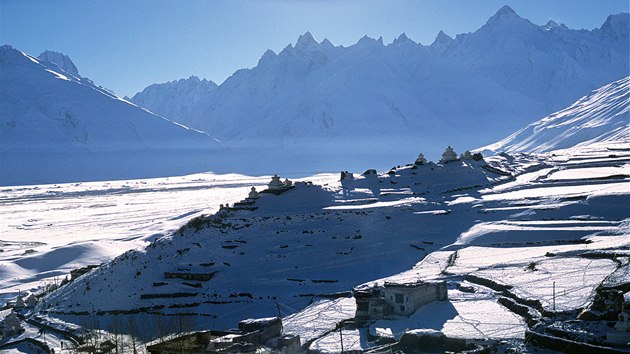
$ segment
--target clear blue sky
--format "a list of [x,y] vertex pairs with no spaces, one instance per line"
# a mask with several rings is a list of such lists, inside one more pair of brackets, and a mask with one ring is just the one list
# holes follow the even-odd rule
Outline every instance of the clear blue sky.
[[537,24],[545,24],[550,18],[573,28],[593,29],[602,25],[608,15],[628,11],[628,0],[485,0],[481,1],[451,0],[376,1],[372,0],[269,0],[181,1],[153,0],[149,1],[93,0],[84,1],[0,0],[0,44],[9,44],[32,55],[37,55],[46,49],[63,52],[71,57],[81,74],[121,95],[131,95],[148,85],[195,75],[220,83],[237,69],[253,67],[265,50],[272,49],[277,53],[303,33],[309,30],[318,42],[327,37],[334,45],[351,45],[364,35],[376,38],[382,36],[387,44],[404,31],[415,42],[430,44],[440,29],[450,35],[475,31],[502,6],[507,4],[521,16]]

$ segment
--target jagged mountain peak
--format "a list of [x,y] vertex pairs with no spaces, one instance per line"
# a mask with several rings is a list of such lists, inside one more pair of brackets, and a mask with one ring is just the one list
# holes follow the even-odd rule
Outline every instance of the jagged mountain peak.
[[[157,93],[152,101],[156,106],[146,106],[151,110],[214,134],[227,144],[279,143],[283,148],[298,146],[308,149],[303,140],[329,145],[370,142],[370,148],[390,140],[403,147],[402,136],[413,136],[413,140],[422,138],[426,155],[441,153],[437,148],[429,152],[430,146],[448,141],[467,141],[468,148],[495,142],[498,135],[506,135],[531,122],[533,118],[545,116],[566,106],[596,87],[620,77],[627,71],[627,56],[622,44],[600,31],[555,30],[546,34],[544,28],[518,16],[511,9],[503,8],[485,28],[453,38],[441,32],[430,47],[416,44],[403,33],[391,44],[383,46],[380,40],[365,36],[354,45],[336,47],[326,39],[316,46],[310,32],[302,35],[295,46],[314,45],[305,50],[289,45],[274,58],[272,52],[267,52],[257,68],[240,71],[226,80],[219,90],[187,108],[182,104],[171,116]],[[612,53],[609,58],[596,53]],[[583,52],[577,48],[584,43]]]
[[494,15],[490,17],[486,23],[482,28],[487,27],[493,27],[491,28],[500,27],[511,27],[519,24],[526,23],[533,26],[531,22],[521,17],[509,6],[505,5],[497,11]]
[[558,27],[559,25],[558,23],[553,20],[550,19],[545,26],[545,27],[550,28]]
[[439,31],[434,41],[431,45],[448,44],[454,41],[455,40],[444,32],[443,31]]
[[13,63],[22,61],[27,59],[28,55],[14,48],[10,45],[4,45],[0,47],[0,68]]
[[[208,134],[187,128],[140,108],[93,84],[90,80],[73,75],[47,60],[41,60],[10,47],[1,47],[0,52],[0,123],[0,159],[3,163],[1,180],[5,183],[16,184],[122,178],[128,178],[151,175],[170,175],[205,170],[206,166],[196,169],[175,167],[174,163],[181,160],[180,151],[194,149],[212,149],[219,146]],[[162,161],[142,168],[136,156],[144,156],[148,162],[155,158]],[[50,161],[61,155],[65,157],[51,169]]]
[[629,35],[630,19],[630,13],[618,13],[620,14],[612,15],[608,16],[606,20],[600,29],[612,38],[617,40],[622,39],[628,39]]
[[409,39],[405,32],[403,32],[391,43],[394,45],[398,45],[407,42],[411,42],[415,44],[415,43],[413,40]]
[[80,77],[79,73],[77,68],[70,58],[62,53],[48,50],[46,50],[39,55],[38,59],[49,62],[58,66],[62,70],[67,73],[77,77]]
[[301,35],[300,35],[296,43],[295,48],[306,48],[316,46],[320,45],[315,41],[315,40],[311,33],[308,31]]
[[383,45],[383,41],[381,36],[377,39],[372,38],[366,35],[365,35],[353,46],[355,47],[362,48],[376,46],[382,47]]
[[325,38],[320,42],[320,46],[323,48],[334,48],[335,46],[326,38]]
[[504,5],[497,11],[493,17],[520,17],[510,6],[506,5]]
[[273,60],[273,59],[277,57],[277,55],[273,50],[269,49],[267,49],[263,55],[261,57],[258,62],[258,64],[259,66],[269,62]]

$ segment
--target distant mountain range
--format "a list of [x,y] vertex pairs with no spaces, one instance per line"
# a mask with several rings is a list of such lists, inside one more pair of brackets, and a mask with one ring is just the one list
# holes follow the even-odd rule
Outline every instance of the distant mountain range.
[[[79,70],[65,54],[47,51],[36,58],[7,46],[0,47],[0,154],[3,164],[0,174],[0,185],[135,178],[173,175],[205,171],[262,174],[307,175],[344,169],[361,172],[368,168],[387,169],[392,162],[412,162],[420,151],[435,162],[448,144],[459,152],[493,142],[555,111],[563,110],[487,148],[496,151],[545,151],[576,144],[627,137],[628,51],[628,13],[610,16],[598,30],[573,30],[552,21],[543,26],[534,25],[504,6],[477,31],[452,38],[441,31],[430,46],[419,45],[403,34],[389,44],[366,37],[350,47],[335,46],[327,40],[317,43],[309,32],[277,54],[268,50],[255,68],[239,70],[220,85],[196,77],[150,86],[127,101],[78,74]],[[564,110],[567,106],[592,90],[625,77]],[[554,123],[569,116],[576,117],[561,124]]]
[[514,133],[499,142],[484,147],[480,149],[492,152],[544,152],[601,142],[614,141],[623,141],[630,142],[630,77],[626,77],[597,89],[566,108],[541,119]]
[[[119,98],[107,90],[97,86],[88,79],[80,77],[77,69],[69,58],[60,53],[44,52],[39,59],[7,46],[1,46],[0,51],[0,128],[2,167],[0,171],[0,185],[20,183],[44,183],[90,179],[105,179],[180,173],[206,170],[209,166],[183,166],[176,162],[184,159],[178,155],[184,151],[209,151],[221,145],[206,133],[191,129],[158,116]],[[143,173],[141,165],[147,168]]]
[[309,32],[277,54],[268,49],[255,68],[239,70],[216,88],[214,83],[194,78],[150,86],[130,100],[177,122],[209,132],[228,146],[259,147],[258,152],[273,147],[286,151],[301,150],[303,155],[324,159],[341,154],[348,154],[348,160],[361,166],[375,163],[375,156],[386,154],[389,161],[423,152],[435,160],[447,144],[462,150],[490,143],[541,117],[563,108],[593,89],[628,75],[628,13],[609,16],[600,28],[592,30],[575,30],[551,21],[541,26],[520,17],[505,5],[477,31],[450,37],[441,31],[430,46],[419,45],[403,34],[386,46],[381,39],[364,37],[350,47],[335,46],[326,39],[318,43]]

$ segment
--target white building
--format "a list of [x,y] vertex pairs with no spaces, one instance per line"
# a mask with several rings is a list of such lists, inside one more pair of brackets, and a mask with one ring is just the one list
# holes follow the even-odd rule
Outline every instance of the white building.
[[444,153],[442,155],[441,163],[446,163],[453,162],[458,160],[458,158],[457,154],[449,144]]
[[427,161],[423,154],[421,153],[420,153],[415,161],[415,165],[422,165],[427,163]]
[[286,189],[285,184],[281,181],[279,176],[278,175],[274,175],[272,178],[272,179],[268,184],[268,189],[271,191],[277,191]]
[[251,187],[251,189],[248,195],[248,198],[253,200],[258,199],[260,197],[258,192],[257,192],[255,187]]

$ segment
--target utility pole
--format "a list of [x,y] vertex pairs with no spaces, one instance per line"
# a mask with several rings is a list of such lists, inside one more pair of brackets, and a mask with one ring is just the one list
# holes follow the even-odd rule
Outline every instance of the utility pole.
[[[281,319],[281,314],[280,309],[279,302],[276,302],[276,306],[277,314],[278,318]],[[283,328],[283,324],[281,320],[281,328],[280,330],[282,334]]]
[[343,328],[343,324],[340,328],[340,335],[341,349],[341,353],[345,352],[344,351],[343,340],[343,332],[342,334]]
[[555,282],[553,282],[553,310],[555,313],[556,309],[555,296],[556,295],[555,290]]

